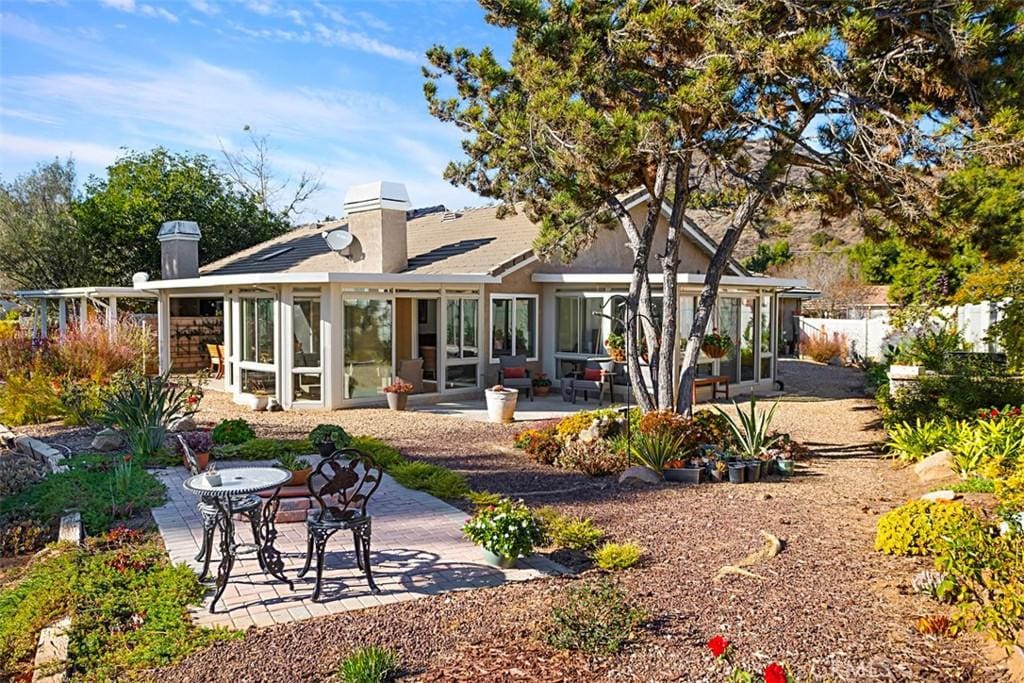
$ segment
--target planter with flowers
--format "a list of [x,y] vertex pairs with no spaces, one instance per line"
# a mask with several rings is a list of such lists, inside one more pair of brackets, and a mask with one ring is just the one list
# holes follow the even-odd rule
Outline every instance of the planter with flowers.
[[496,385],[485,390],[485,395],[489,421],[502,423],[514,421],[514,415],[517,404],[518,390],[505,387],[501,385]]
[[[210,455],[213,445],[213,440],[209,431],[192,431],[188,432],[184,432],[179,435],[196,457],[197,465],[200,472],[205,471],[210,461]],[[181,441],[175,440],[175,446],[184,466],[189,467],[184,450],[181,445]]]
[[621,363],[625,361],[625,340],[622,334],[614,333],[609,334],[604,343],[607,351],[612,360],[616,362]]
[[720,333],[717,329],[713,329],[711,332],[706,334],[702,342],[701,349],[705,356],[714,359],[719,359],[724,357],[728,354],[732,347],[733,342],[729,334],[724,332]]
[[481,547],[486,563],[507,569],[515,566],[519,557],[531,555],[535,546],[543,542],[544,534],[541,524],[522,501],[514,501],[506,498],[501,500],[495,505],[481,508],[464,525],[463,532],[468,538]]
[[547,374],[545,373],[540,373],[532,379],[533,392],[535,396],[548,396],[552,383]]
[[383,389],[387,396],[388,405],[391,410],[404,411],[406,407],[408,396],[413,390],[413,385],[400,378],[396,378],[392,383]]

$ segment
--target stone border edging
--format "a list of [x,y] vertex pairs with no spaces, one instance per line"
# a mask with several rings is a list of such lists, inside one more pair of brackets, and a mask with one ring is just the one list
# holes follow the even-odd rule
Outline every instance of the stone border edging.
[[66,617],[41,630],[38,641],[33,667],[32,683],[61,683],[67,679],[69,638],[68,633],[71,622],[70,617]]
[[43,456],[51,473],[67,471],[67,466],[63,462],[65,456],[61,451],[38,439],[22,434],[17,434],[4,425],[0,424],[0,443],[8,447],[28,455],[37,454]]

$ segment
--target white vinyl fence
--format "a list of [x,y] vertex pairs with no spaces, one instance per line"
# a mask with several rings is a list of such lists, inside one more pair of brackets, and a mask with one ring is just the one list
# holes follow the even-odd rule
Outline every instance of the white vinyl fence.
[[[815,318],[799,316],[797,320],[801,337],[818,335],[823,330],[829,337],[845,335],[848,346],[847,350],[850,357],[864,357],[880,360],[888,346],[898,344],[901,335],[891,325],[889,313],[885,313],[877,317],[858,319]],[[989,326],[998,319],[998,307],[993,303],[983,303],[944,308],[937,311],[935,318],[938,322],[945,319],[954,321],[974,351],[983,352],[999,351],[998,345],[988,343],[985,339]]]

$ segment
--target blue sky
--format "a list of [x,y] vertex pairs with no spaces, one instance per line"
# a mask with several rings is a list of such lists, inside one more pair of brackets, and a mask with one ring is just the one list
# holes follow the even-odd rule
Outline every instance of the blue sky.
[[494,47],[499,55],[508,55],[512,35],[486,24],[478,4],[451,0],[432,2],[391,1],[365,2],[258,0],[50,0],[1,0],[0,5],[0,174],[6,181],[54,157],[74,156],[81,179],[104,170],[124,147],[141,151],[159,145],[178,151],[203,152],[219,160],[221,145],[231,150],[247,144],[244,125],[269,136],[275,167],[295,177],[305,170],[322,173],[324,188],[311,202],[305,219],[340,213],[345,189],[353,184],[380,179],[405,182],[414,206],[442,203],[455,208],[484,202],[464,189],[452,187],[440,177],[446,162],[460,155],[458,131],[429,117],[422,94],[423,53],[433,44]]

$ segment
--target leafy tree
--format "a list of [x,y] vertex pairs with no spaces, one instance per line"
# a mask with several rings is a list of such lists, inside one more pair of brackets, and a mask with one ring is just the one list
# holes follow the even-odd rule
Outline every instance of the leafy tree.
[[19,288],[58,288],[85,284],[94,274],[89,256],[90,242],[83,238],[74,220],[73,213],[76,201],[74,164],[70,159],[64,162],[57,160],[39,165],[32,171],[9,183],[0,184],[0,287]]
[[1007,261],[1024,252],[1024,167],[1019,165],[1005,168],[993,167],[975,162],[966,168],[951,174],[943,180],[940,190],[941,199],[940,206],[943,213],[960,226],[969,228],[969,239],[993,262]]
[[748,270],[764,274],[771,266],[780,266],[794,258],[788,241],[782,240],[771,244],[763,243],[758,244],[753,255],[744,261],[742,265]]
[[86,183],[84,200],[76,207],[75,215],[81,230],[90,236],[98,262],[99,281],[109,285],[127,283],[135,272],[144,271],[154,274],[160,273],[160,246],[156,238],[161,223],[170,220],[195,220],[201,225],[202,237],[199,246],[201,263],[207,263],[284,233],[288,228],[287,217],[264,208],[259,199],[246,192],[235,189],[209,158],[203,155],[178,154],[159,147],[146,152],[129,152],[109,167],[105,178],[93,177]]
[[[924,0],[905,2],[795,2],[740,0],[679,3],[668,0],[482,0],[488,22],[516,32],[510,62],[502,65],[491,50],[431,48],[424,89],[432,114],[463,129],[465,159],[447,166],[446,179],[502,201],[502,212],[523,210],[543,227],[535,248],[547,257],[571,260],[610,224],[622,228],[633,255],[627,323],[639,320],[639,329],[628,331],[649,342],[654,386],[648,388],[640,372],[639,343],[631,344],[627,367],[640,406],[688,410],[699,349],[717,297],[719,283],[739,238],[755,217],[786,191],[817,197],[820,210],[833,215],[874,207],[904,224],[909,239],[925,239],[934,229],[922,219],[921,205],[933,196],[926,173],[932,165],[975,153],[1003,161],[1020,151],[1008,138],[1019,124],[1022,43],[1018,26],[1019,0],[970,1],[947,7]],[[662,267],[664,301],[676,301],[681,229],[692,206],[711,202],[729,207],[730,222],[710,263],[687,340],[678,382],[670,375],[677,334],[675,306],[666,306],[660,325],[654,320],[649,265],[652,259]],[[638,187],[650,193],[643,221],[634,221],[620,199]],[[665,251],[651,253],[663,200],[671,205]],[[451,97],[440,91],[454,82]],[[811,172],[789,173],[798,166]]]
[[887,285],[892,283],[893,277],[891,272],[898,262],[902,253],[908,248],[899,238],[888,238],[878,241],[868,239],[854,245],[848,252],[851,261],[857,265],[862,276],[867,284],[878,285]]

